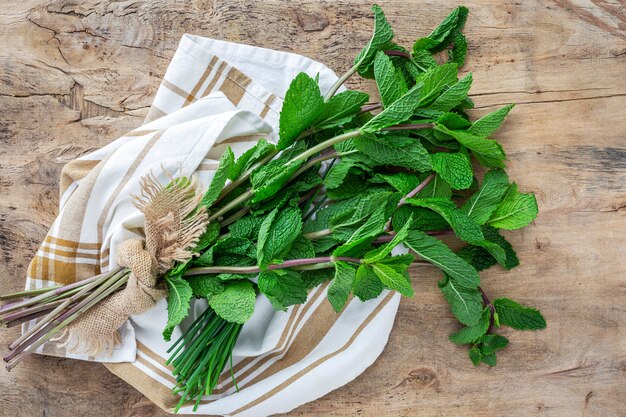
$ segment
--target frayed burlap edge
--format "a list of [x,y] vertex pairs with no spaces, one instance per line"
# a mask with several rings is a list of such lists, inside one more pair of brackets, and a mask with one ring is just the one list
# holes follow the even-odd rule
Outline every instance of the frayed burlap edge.
[[185,262],[195,254],[192,250],[206,229],[208,215],[204,206],[199,206],[203,194],[198,193],[197,177],[177,179],[170,177],[171,181],[167,186],[162,186],[153,175],[149,174],[141,179],[141,195],[135,197],[135,205],[145,216],[145,239],[130,239],[123,242],[116,248],[116,258],[119,266],[128,268],[130,275],[125,288],[113,294],[90,309],[69,325],[56,340],[70,352],[87,354],[93,356],[104,354],[110,355],[115,347],[121,343],[119,329],[130,316],[142,313],[153,307],[157,301],[167,295],[167,291],[163,285],[158,282],[158,276],[171,269],[175,262]]

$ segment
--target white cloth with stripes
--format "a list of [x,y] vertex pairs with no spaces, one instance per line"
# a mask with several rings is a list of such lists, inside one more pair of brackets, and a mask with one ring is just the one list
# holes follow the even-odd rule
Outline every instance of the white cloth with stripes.
[[[98,174],[87,202],[81,240],[102,242],[104,270],[114,267],[115,248],[123,240],[139,236],[143,220],[141,213],[133,206],[131,195],[139,193],[139,179],[150,172],[160,175],[160,181],[167,181],[163,168],[177,176],[197,174],[205,188],[213,176],[217,161],[227,142],[237,156],[253,145],[256,138],[265,137],[272,141],[277,139],[278,118],[282,100],[291,80],[301,71],[318,77],[322,92],[327,91],[337,78],[333,71],[319,63],[298,55],[189,35],[185,35],[168,68],[149,115],[153,120],[97,151],[81,157],[81,161],[100,161]],[[353,298],[339,315],[332,311],[326,298],[327,284],[312,291],[306,304],[292,307],[286,312],[275,312],[265,297],[258,297],[253,317],[244,327],[234,351],[234,368],[239,390],[234,387],[229,377],[224,377],[215,394],[205,398],[196,413],[212,415],[265,416],[288,411],[302,404],[320,397],[352,380],[373,363],[383,350],[394,322],[400,296],[386,291],[378,298],[365,303]],[[177,400],[168,391],[175,383],[169,368],[164,365],[169,344],[162,339],[161,333],[167,320],[166,300],[161,300],[154,309],[132,318],[124,327],[124,342],[111,357],[88,358],[63,352],[64,356],[108,362],[109,369],[133,385],[160,406],[167,410]],[[60,219],[83,181],[79,180],[70,185],[62,196]],[[181,326],[188,325],[207,305],[202,301],[192,301],[191,315]],[[42,286],[32,276],[28,287]],[[192,413],[192,404],[182,408],[180,413]],[[174,341],[182,332],[178,327],[172,337]],[[52,228],[60,227],[60,220]]]

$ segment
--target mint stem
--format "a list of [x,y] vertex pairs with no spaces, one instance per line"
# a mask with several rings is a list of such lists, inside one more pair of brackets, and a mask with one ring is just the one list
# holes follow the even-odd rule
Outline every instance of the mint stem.
[[381,109],[382,107],[382,103],[378,102],[380,103],[377,103],[367,104],[361,107],[360,112],[361,114],[373,111],[374,110]]
[[[279,264],[272,264],[267,266],[267,270],[275,270],[288,268],[292,268],[305,265],[329,263],[341,261],[357,263],[361,263],[361,259],[348,257],[338,257],[329,256],[325,257],[305,258],[285,261]],[[189,276],[213,273],[217,274],[222,273],[230,273],[253,274],[259,273],[262,269],[258,266],[243,267],[229,266],[212,266],[208,267],[203,267],[191,268],[186,271],[184,276]]]
[[[413,197],[421,191],[435,177],[435,174],[431,174],[423,181],[416,187],[404,196],[400,200],[397,205],[397,209],[401,207],[406,203],[406,200]],[[389,218],[385,225],[385,230],[391,231],[392,226],[392,220],[393,219]]]
[[254,190],[248,190],[228,203],[213,214],[207,219],[209,223],[213,221],[218,220],[221,216],[237,206],[242,203],[246,201],[254,195]]
[[479,285],[478,290],[480,291],[483,301],[485,307],[489,307],[491,311],[490,318],[490,323],[488,329],[486,333],[489,334],[493,330],[494,324],[494,315],[496,312],[495,306],[493,305],[488,297],[482,288]]
[[276,156],[280,152],[277,150],[273,150],[275,151],[270,152],[267,156],[255,164],[246,171],[238,178],[225,186],[216,200],[213,204],[214,205],[218,203],[222,200],[234,189],[247,181],[255,170],[264,165]]
[[326,95],[324,99],[324,102],[328,102],[334,95],[336,92],[347,79],[357,71],[357,68],[358,67],[354,66],[351,68],[335,82]]
[[414,59],[411,54],[408,53],[403,51],[393,50],[385,50],[384,53],[388,56],[394,56],[401,57],[407,59],[414,65],[423,72],[427,72],[427,69],[418,64]]
[[398,208],[406,204],[406,200],[415,196],[416,195],[423,189],[434,179],[435,175],[434,173],[425,178],[425,179],[416,187],[411,191],[404,196],[399,202],[397,206]]
[[356,130],[350,131],[340,135],[336,136],[318,144],[310,148],[306,151],[294,158],[288,163],[291,163],[297,161],[304,160],[316,154],[329,147],[346,140],[359,136],[363,133],[358,129]]
[[27,290],[8,294],[0,295],[0,300],[6,300],[16,298],[20,298],[32,296],[42,294],[61,287],[60,285],[54,285],[49,287]]
[[385,55],[390,56],[395,56],[402,57],[407,59],[411,59],[412,58],[410,54],[406,52],[397,50],[385,50],[384,53]]

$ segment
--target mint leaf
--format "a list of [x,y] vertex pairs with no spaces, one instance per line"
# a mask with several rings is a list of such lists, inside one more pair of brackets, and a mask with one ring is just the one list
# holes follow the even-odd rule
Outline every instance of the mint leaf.
[[333,165],[328,172],[324,179],[324,184],[327,189],[333,189],[339,187],[344,181],[350,169],[355,166],[352,161],[346,160],[342,160],[342,161]]
[[335,275],[329,287],[327,295],[329,301],[336,312],[340,312],[346,303],[355,280],[356,269],[345,262],[334,262],[335,268]]
[[463,6],[459,6],[452,11],[442,22],[442,23],[425,38],[418,39],[413,46],[413,50],[426,49],[435,52],[442,50],[450,44],[455,39],[456,35],[462,28],[469,12],[467,8]]
[[393,267],[380,263],[376,263],[372,265],[373,271],[380,280],[387,288],[398,291],[401,294],[408,297],[413,297],[413,291],[410,278],[408,277],[408,273],[399,273]]
[[456,235],[461,239],[469,243],[479,242],[484,240],[484,236],[479,226],[472,221],[470,217],[456,207],[452,201],[444,198],[412,198],[406,200],[406,203],[416,206],[428,208],[434,211],[443,217],[450,225],[453,229]]
[[509,340],[505,337],[500,335],[494,334],[488,334],[483,336],[480,340],[480,346],[479,348],[482,354],[487,355],[495,353],[495,352],[504,348],[509,344]]
[[445,198],[451,198],[452,192],[450,185],[442,179],[440,175],[436,175],[434,179],[429,182],[416,196],[418,198],[432,198],[436,197]]
[[408,173],[402,172],[390,174],[377,174],[376,177],[382,179],[398,191],[403,194],[407,194],[414,189],[420,184],[420,180],[414,175]]
[[216,294],[218,294],[224,290],[224,286],[221,280],[218,276],[211,274],[207,274],[203,275],[197,275],[187,278],[187,282],[191,288],[193,296],[207,299]]
[[[485,238],[490,242],[499,246],[504,252],[504,259],[497,259],[498,263],[500,263],[503,267],[507,269],[511,269],[519,265],[519,260],[514,250],[509,242],[500,234],[498,230],[492,227],[488,226],[483,226],[482,228]],[[493,252],[490,253],[495,257]]]
[[497,359],[495,354],[483,354],[481,351],[481,361],[491,367],[496,366],[497,362]]
[[251,282],[249,280],[232,282],[225,286],[223,291],[209,298],[208,304],[220,317],[229,322],[242,324],[248,321],[251,317],[253,313],[256,299],[256,294]]
[[493,227],[509,230],[515,230],[526,226],[535,219],[538,213],[538,206],[534,194],[531,193],[527,194],[519,193],[518,188],[516,184],[512,184],[509,188],[502,201],[497,207],[487,223]]
[[435,171],[454,189],[460,190],[469,188],[472,184],[473,180],[473,173],[469,158],[461,153],[453,153],[439,152],[431,156],[433,170]]
[[251,215],[249,215],[241,218],[236,221],[230,225],[228,227],[230,235],[234,237],[240,237],[248,239],[252,239],[253,237],[257,237],[262,223],[264,218]]
[[324,110],[324,101],[316,81],[305,73],[299,73],[291,83],[286,93],[279,119],[279,140],[276,149],[283,150],[291,146],[299,135],[304,131],[311,126]]
[[179,275],[165,277],[165,279],[168,291],[167,300],[168,320],[165,328],[163,331],[163,337],[166,341],[170,340],[174,328],[188,315],[190,303],[193,294],[190,285]]
[[481,118],[473,123],[472,127],[468,129],[468,132],[474,135],[484,137],[488,137],[493,133],[500,127],[506,116],[514,106],[514,104],[510,104],[500,109],[486,115]]
[[533,330],[544,329],[546,325],[545,319],[537,309],[523,306],[516,302],[507,298],[499,298],[493,301],[493,304],[496,309],[500,323],[518,330]]
[[[344,232],[343,237],[346,239],[344,243],[333,251],[333,256],[349,256],[358,254],[363,250],[369,247],[374,238],[384,231],[384,226],[387,220],[385,213],[385,206],[379,206],[367,218],[364,222],[359,222],[360,225],[350,234]],[[341,229],[338,227],[332,235],[338,239],[342,239]],[[354,228],[348,228],[349,231]],[[349,237],[345,238],[346,234]]]
[[430,108],[436,110],[447,112],[461,104],[466,98],[472,83],[472,74],[471,72],[453,85],[439,96],[429,107]]
[[251,182],[253,188],[255,192],[251,200],[252,203],[260,202],[273,196],[280,191],[289,179],[298,169],[304,162],[300,160],[289,163],[283,159],[279,158],[268,163],[261,168],[252,173]]
[[303,281],[297,273],[293,271],[284,270],[280,270],[280,274],[276,271],[271,271],[267,270],[260,273],[258,280],[258,285],[259,289],[269,300],[276,310],[283,310],[292,305],[305,303],[307,297],[307,293],[305,285]]
[[[429,51],[422,49],[413,50],[412,55],[414,59],[407,61],[407,70],[409,70],[415,78],[420,76],[426,71],[430,68],[438,65],[437,61]],[[414,72],[416,67],[418,72]]]
[[381,50],[389,44],[393,38],[394,34],[381,8],[377,5],[373,5],[372,10],[374,14],[374,32],[372,37],[364,49],[359,54],[355,60],[354,67],[356,67],[360,75],[367,78],[371,78],[372,66],[377,51]]
[[409,228],[412,222],[412,217],[409,217],[409,219],[405,224],[394,236],[391,241],[387,243],[372,251],[366,253],[364,257],[363,262],[370,264],[381,261],[389,255],[394,248],[405,240],[409,234]]
[[260,138],[256,145],[245,152],[237,159],[232,168],[230,174],[229,179],[234,180],[240,177],[242,173],[248,170],[255,164],[276,150],[276,147],[262,138]]
[[457,332],[449,336],[449,339],[453,342],[457,344],[469,344],[474,342],[482,337],[487,331],[489,327],[491,315],[491,312],[489,308],[485,308],[478,322],[474,325],[465,327]]
[[353,292],[361,301],[365,301],[376,298],[381,294],[384,288],[383,285],[378,277],[374,272],[371,266],[367,265],[360,265],[357,270],[353,286]]
[[426,231],[445,230],[451,229],[446,220],[444,219],[438,214],[429,209],[404,205],[397,209],[394,213],[392,219],[393,229],[400,229],[408,220],[411,215],[413,216],[413,220],[411,224],[411,229]]
[[405,245],[414,251],[422,258],[436,266],[449,275],[451,280],[456,284],[467,287],[477,287],[481,281],[478,272],[469,264],[452,251],[448,246],[438,239],[419,231],[412,230],[404,241]]
[[340,93],[336,94],[325,104],[322,112],[314,124],[317,129],[325,129],[350,122],[360,111],[361,107],[368,101],[369,95],[363,92],[347,90]]
[[448,52],[449,59],[457,64],[460,69],[464,64],[467,53],[467,42],[466,37],[460,32],[455,35],[453,48]]
[[[444,126],[449,129],[456,130],[462,130],[466,129],[471,126],[471,122],[466,119],[462,116],[456,113],[447,112],[439,116],[436,121],[440,124]],[[450,140],[446,134],[442,134],[437,131],[433,131],[434,135],[440,140],[444,140],[446,141]],[[446,143],[447,146],[451,144]]]
[[457,140],[461,144],[471,150],[479,161],[484,165],[490,168],[505,168],[504,160],[506,156],[500,144],[494,140],[480,137],[466,131],[450,130],[443,125],[437,124],[435,129],[451,136]]
[[464,212],[478,224],[484,224],[491,216],[498,205],[502,200],[509,187],[508,176],[503,170],[491,170],[485,174],[481,187],[464,205],[461,210]]
[[470,245],[458,251],[457,255],[463,259],[468,263],[474,267],[477,271],[481,271],[489,268],[496,264],[497,262],[493,256],[485,249],[482,247]]
[[214,203],[224,187],[225,183],[229,176],[234,163],[234,155],[230,147],[227,147],[220,159],[217,171],[216,171],[209,187],[202,199],[200,204],[208,208]]
[[413,111],[419,106],[419,100],[422,94],[422,84],[420,83],[413,87],[405,94],[399,98],[367,122],[360,130],[365,133],[373,133],[378,132],[387,127],[405,122],[413,115]]
[[426,150],[418,140],[413,138],[399,136],[385,135],[379,137],[369,136],[358,137],[354,142],[357,149],[366,154],[377,164],[398,166],[424,172],[432,169],[431,157]]
[[418,85],[422,84],[421,92],[421,96],[417,107],[423,107],[432,102],[446,86],[457,82],[457,65],[454,63],[449,63],[430,68],[422,77]]
[[378,262],[380,264],[384,264],[392,267],[398,272],[402,272],[408,269],[415,259],[415,257],[411,254],[405,254],[401,255],[390,256],[385,258]]
[[259,265],[263,266],[286,255],[292,244],[301,233],[302,227],[302,220],[300,210],[294,207],[287,207],[283,209],[276,208],[269,214],[263,222],[259,231],[257,249],[257,258]]
[[301,278],[305,286],[305,290],[309,290],[327,281],[333,277],[329,269],[321,269],[317,270],[309,270],[301,271]]
[[301,235],[294,240],[289,251],[285,257],[286,260],[292,259],[296,259],[311,258],[315,257],[315,250],[312,242],[308,239]]
[[403,78],[398,72],[390,59],[383,51],[379,51],[375,56],[374,65],[374,73],[376,82],[383,105],[385,107],[389,106],[407,92],[408,88]]
[[483,309],[482,297],[479,291],[474,288],[468,288],[456,285],[450,279],[446,279],[444,284],[440,284],[440,288],[445,298],[449,304],[451,311],[460,322],[468,326],[476,325],[480,319]]
[[481,360],[481,356],[480,352],[477,347],[472,347],[469,351],[469,356],[474,366],[478,366],[479,365]]
[[216,241],[219,235],[220,231],[220,224],[216,222],[208,223],[206,230],[200,237],[193,251],[197,253],[205,249]]

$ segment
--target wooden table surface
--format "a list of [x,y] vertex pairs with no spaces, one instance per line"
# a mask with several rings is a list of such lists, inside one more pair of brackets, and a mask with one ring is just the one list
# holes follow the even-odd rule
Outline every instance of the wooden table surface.
[[[513,1],[483,0],[465,2],[472,9],[465,31],[469,39],[469,55],[464,70],[474,72],[475,116],[510,102],[519,103],[498,136],[509,155],[509,174],[523,190],[536,192],[541,213],[533,226],[509,235],[523,264],[509,273],[495,267],[483,275],[483,286],[493,298],[504,294],[541,309],[548,321],[548,329],[540,332],[501,332],[512,340],[495,369],[471,366],[465,348],[452,345],[446,338],[457,327],[436,285],[437,273],[422,270],[412,273],[416,297],[402,302],[388,346],[378,361],[355,381],[318,400],[294,410],[289,416],[626,416],[626,5],[623,0],[593,0]],[[369,1],[220,1],[3,0],[0,12],[0,291],[5,292],[22,288],[27,266],[57,212],[60,169],[67,161],[98,148],[141,123],[182,34],[186,32],[304,54],[343,73],[372,32]],[[99,364],[34,356],[10,373],[0,369],[0,415],[5,416],[162,416],[166,414]],[[433,28],[457,3],[450,1],[404,1],[383,1],[383,7],[401,43],[407,45]],[[0,330],[2,350],[17,334],[16,328]]]

